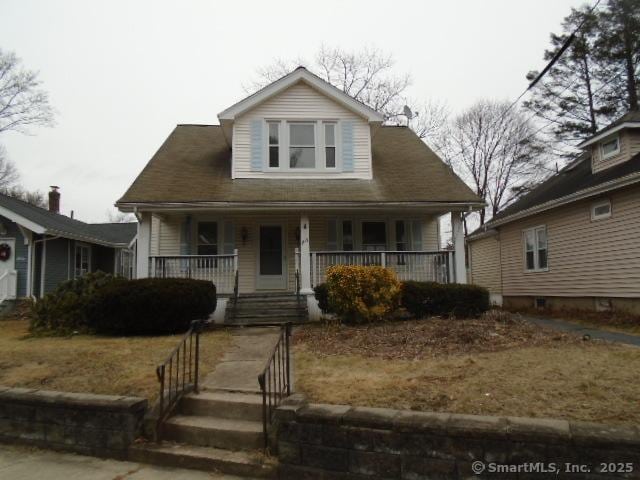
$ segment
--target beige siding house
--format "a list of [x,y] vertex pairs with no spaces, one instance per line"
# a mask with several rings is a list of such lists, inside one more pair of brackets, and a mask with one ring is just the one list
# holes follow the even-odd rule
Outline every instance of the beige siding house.
[[[465,281],[465,253],[460,214],[483,205],[470,189],[408,128],[383,126],[383,116],[300,67],[294,71],[218,114],[220,125],[178,125],[117,204],[121,211],[136,213],[139,223],[137,250],[137,276],[198,278],[215,282],[219,293],[235,300],[241,296],[278,293],[307,296],[313,304],[313,287],[324,281],[326,267],[337,264],[383,265],[394,270],[401,279],[429,280],[446,282]],[[455,233],[455,252],[440,250],[439,216],[451,215]]]
[[585,154],[575,162],[503,211],[481,229],[468,237],[470,276],[473,282],[488,287],[495,302],[511,306],[545,306],[550,308],[615,309],[640,313],[640,115],[632,112],[582,144]]

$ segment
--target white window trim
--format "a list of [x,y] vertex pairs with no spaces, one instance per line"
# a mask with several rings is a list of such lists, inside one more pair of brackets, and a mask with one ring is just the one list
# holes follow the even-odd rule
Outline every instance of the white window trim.
[[[73,259],[74,265],[74,278],[79,278],[91,272],[92,268],[92,252],[91,245],[86,243],[80,242],[76,242],[74,249],[74,255]],[[87,262],[88,268],[87,272],[79,275],[77,266],[76,262],[77,256],[77,250],[80,248],[88,250],[87,258]]]
[[[539,225],[522,230],[522,243],[523,261],[524,273],[530,273],[545,272],[549,271],[549,242],[547,226],[545,225]],[[546,230],[545,231],[547,242],[546,248],[547,256],[547,266],[543,268],[538,268],[539,260],[539,254],[537,246],[537,231],[542,229]],[[534,234],[534,241],[535,241],[533,253],[534,253],[534,269],[527,269],[527,260],[526,256],[527,252],[526,247],[526,233],[532,231]]]
[[[610,199],[607,199],[596,202],[591,205],[591,220],[594,221],[610,218],[612,214],[612,207]],[[603,206],[609,206],[609,211],[605,214],[596,214],[596,209]]]
[[[616,136],[604,141],[600,142],[600,152],[603,160],[606,159],[610,158],[619,154],[620,152],[620,137],[621,136],[617,135]],[[613,151],[606,154],[605,155],[604,149],[604,145],[613,142],[616,141],[617,145],[617,149]]]
[[[339,119],[331,118],[321,118],[323,119],[312,118],[288,119],[266,118],[263,123],[264,138],[263,171],[295,174],[300,173],[342,173],[341,129]],[[290,168],[290,139],[289,124],[314,124],[315,146],[315,168]],[[269,167],[269,124],[280,122],[279,135],[279,167]],[[335,125],[334,139],[336,152],[336,167],[326,167],[326,157],[324,124],[330,123]]]

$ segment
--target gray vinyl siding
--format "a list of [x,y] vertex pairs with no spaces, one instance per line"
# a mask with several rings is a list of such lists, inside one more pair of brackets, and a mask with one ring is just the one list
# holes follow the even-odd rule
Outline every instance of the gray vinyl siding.
[[15,268],[17,272],[17,297],[20,298],[26,296],[27,290],[28,255],[28,246],[25,245],[24,238],[17,224],[5,218],[0,216],[0,220],[7,230],[7,234],[2,236],[2,238],[15,239],[15,251],[11,253],[15,256]]

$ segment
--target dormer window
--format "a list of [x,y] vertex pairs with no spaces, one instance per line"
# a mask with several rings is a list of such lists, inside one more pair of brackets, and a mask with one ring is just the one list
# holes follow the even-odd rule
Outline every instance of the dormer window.
[[268,133],[269,143],[268,160],[269,168],[279,168],[280,137],[280,122],[268,122]]
[[289,123],[289,137],[290,141],[289,150],[289,154],[290,168],[294,169],[303,168],[316,168],[315,123]]
[[287,120],[267,119],[264,124],[264,135],[268,138],[264,143],[267,155],[263,154],[263,170],[271,172],[325,172],[340,173],[344,168],[345,163],[340,157],[342,149],[338,147],[339,143],[344,136],[340,134],[340,127],[341,123],[337,120]]
[[620,153],[620,148],[619,137],[617,136],[609,140],[605,141],[600,144],[601,147],[602,157],[604,159],[614,156]]

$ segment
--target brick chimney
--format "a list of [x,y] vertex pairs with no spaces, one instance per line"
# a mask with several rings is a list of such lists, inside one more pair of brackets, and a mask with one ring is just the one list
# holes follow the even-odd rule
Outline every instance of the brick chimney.
[[49,207],[49,211],[55,213],[60,213],[60,194],[58,186],[50,186],[51,190],[48,195],[49,201],[48,203]]

